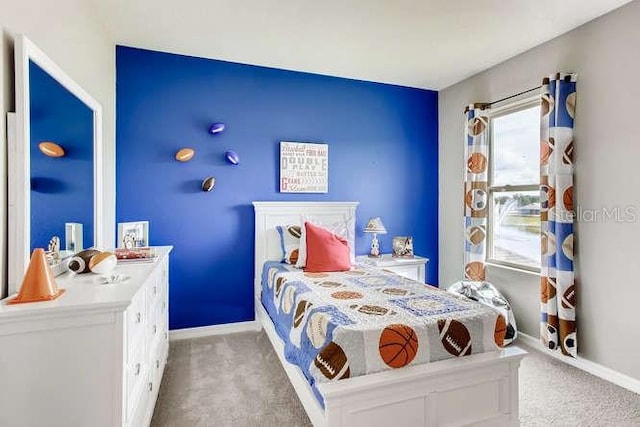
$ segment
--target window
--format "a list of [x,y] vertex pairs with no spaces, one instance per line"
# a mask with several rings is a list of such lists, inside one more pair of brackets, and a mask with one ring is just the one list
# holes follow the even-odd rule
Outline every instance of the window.
[[491,117],[490,139],[491,161],[488,186],[489,199],[488,238],[488,250],[487,257],[489,262],[539,272],[541,262],[540,235],[540,194],[539,190],[540,116],[539,97],[494,111]]

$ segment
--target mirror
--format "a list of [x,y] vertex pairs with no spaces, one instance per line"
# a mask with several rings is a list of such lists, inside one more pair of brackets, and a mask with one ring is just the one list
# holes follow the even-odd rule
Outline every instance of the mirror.
[[9,147],[9,294],[17,292],[33,249],[41,247],[46,249],[53,235],[60,237],[60,249],[65,249],[65,223],[82,223],[83,248],[102,245],[99,230],[101,207],[101,106],[30,41],[23,35],[15,40],[16,96],[16,113],[10,127],[15,129]]

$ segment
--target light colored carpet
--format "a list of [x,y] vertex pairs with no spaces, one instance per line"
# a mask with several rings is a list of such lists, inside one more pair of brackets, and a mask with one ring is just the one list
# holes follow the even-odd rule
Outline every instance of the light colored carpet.
[[[242,333],[171,342],[169,358],[152,422],[153,427],[230,426],[307,426],[311,425],[264,332]],[[551,358],[524,345],[518,344],[531,353],[522,362],[520,373],[520,413],[522,426],[640,426],[640,396]]]

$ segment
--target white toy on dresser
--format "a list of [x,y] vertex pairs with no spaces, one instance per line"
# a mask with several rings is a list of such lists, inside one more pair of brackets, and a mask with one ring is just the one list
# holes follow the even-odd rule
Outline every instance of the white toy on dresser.
[[120,284],[103,284],[99,276],[91,273],[78,275],[68,272],[56,279],[58,286],[67,291],[54,301],[7,305],[5,300],[0,302],[0,365],[3,395],[0,399],[0,425],[13,426],[59,425],[69,426],[142,426],[150,423],[168,352],[168,271],[171,246],[155,248],[155,261],[118,265],[113,273],[131,278]]

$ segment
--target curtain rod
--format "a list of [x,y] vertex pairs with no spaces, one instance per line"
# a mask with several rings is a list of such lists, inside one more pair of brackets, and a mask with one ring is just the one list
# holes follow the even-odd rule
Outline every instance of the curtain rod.
[[543,86],[540,85],[535,87],[504,98],[485,104],[489,106],[500,102],[508,100],[533,91],[538,90]]
[[508,100],[519,96],[533,91],[538,90],[543,86],[541,85],[535,87],[501,99],[487,103],[476,103],[469,105],[465,107],[464,112],[467,113],[472,105],[474,108],[480,108],[484,109],[494,104]]

